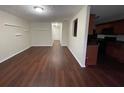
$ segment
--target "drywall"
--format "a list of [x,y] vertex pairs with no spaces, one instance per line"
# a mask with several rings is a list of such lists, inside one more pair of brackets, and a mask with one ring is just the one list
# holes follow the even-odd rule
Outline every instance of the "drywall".
[[11,57],[30,47],[30,38],[29,34],[30,35],[28,22],[27,22],[20,18],[8,13],[1,11],[0,12],[0,62],[2,62]]
[[[82,6],[82,8],[78,14],[77,12],[77,16],[76,14],[70,21],[69,32],[69,43],[68,47],[69,49],[72,53],[78,62],[81,66],[81,67],[85,67],[86,50],[87,46],[87,41],[88,31],[89,17],[90,7],[88,6]],[[73,34],[73,21],[77,18],[78,18],[78,22],[77,33],[77,37],[74,37]]]
[[[34,46],[52,46],[53,41],[52,38],[52,27],[51,22],[45,22],[43,23],[32,23],[30,24],[31,36],[31,45]],[[68,27],[68,22],[64,21],[66,22],[62,22],[62,35],[61,39],[62,37],[61,44],[63,46],[67,46],[68,42],[68,30],[69,32]]]
[[45,22],[47,23],[43,22],[45,23],[32,23],[30,24],[31,36],[31,45],[34,46],[52,46],[52,31],[51,22]]
[[68,41],[69,37],[68,39],[69,29],[69,22],[67,21],[63,21],[65,22],[61,22],[63,23],[62,26],[62,40],[61,45],[64,46],[68,46]]

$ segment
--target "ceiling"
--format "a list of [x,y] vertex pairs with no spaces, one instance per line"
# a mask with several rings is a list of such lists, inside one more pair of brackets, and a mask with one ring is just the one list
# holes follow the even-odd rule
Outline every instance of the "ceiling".
[[92,6],[91,7],[91,14],[96,14],[97,18],[96,16],[96,24],[103,23],[108,21],[112,21],[122,19],[124,19],[124,5],[94,5]]
[[35,11],[33,7],[35,6],[31,5],[0,5],[0,10],[2,10],[15,15],[25,19],[29,21],[37,21],[35,22],[39,21],[37,22],[42,21],[54,21],[63,20],[67,20],[71,17],[69,16],[72,16],[78,12],[82,7],[81,5],[49,5],[41,6],[45,9],[43,13],[39,13]]

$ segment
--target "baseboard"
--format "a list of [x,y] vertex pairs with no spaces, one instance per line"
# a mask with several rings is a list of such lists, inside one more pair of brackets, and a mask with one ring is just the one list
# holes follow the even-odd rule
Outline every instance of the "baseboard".
[[87,67],[84,65],[82,65],[80,61],[72,51],[68,46],[67,47],[72,54],[75,58],[79,64],[82,68]]
[[12,54],[12,55],[1,60],[0,59],[0,63],[1,63],[7,60],[20,53],[30,48],[31,46],[28,47],[16,53]]
[[67,46],[67,43],[62,43],[61,46]]
[[50,45],[46,44],[48,45],[43,44],[45,45],[32,45],[32,47],[36,47],[45,46],[52,46],[52,44],[48,44]]

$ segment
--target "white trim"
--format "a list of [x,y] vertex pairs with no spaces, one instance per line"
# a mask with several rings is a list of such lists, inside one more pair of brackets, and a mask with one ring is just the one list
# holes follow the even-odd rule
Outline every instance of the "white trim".
[[50,47],[49,46],[51,47],[53,45],[32,45],[32,47],[46,47],[44,46],[48,47],[46,46]]
[[85,64],[83,66],[79,60],[69,47],[67,45],[67,47],[75,58],[79,64],[82,68],[86,67]]
[[0,59],[0,63],[1,63],[7,60],[20,53],[30,48],[31,46],[28,47],[16,53],[12,54],[12,55],[5,58],[1,60]]
[[37,47],[40,46],[38,47],[42,46],[40,47],[45,46],[52,46],[54,44],[45,44],[47,45],[44,44],[42,45],[32,45],[32,47]]
[[63,43],[60,45],[64,46],[67,46],[67,43]]
[[53,42],[46,44],[33,44],[30,46],[34,47],[32,46],[36,47],[40,46],[38,47],[43,46],[53,46]]

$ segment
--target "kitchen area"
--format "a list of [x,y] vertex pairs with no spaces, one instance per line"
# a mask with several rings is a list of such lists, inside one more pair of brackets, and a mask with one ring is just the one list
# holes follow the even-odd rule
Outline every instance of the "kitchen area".
[[[108,6],[101,6],[93,5],[95,6],[91,6],[91,12],[89,20],[89,24],[87,48],[86,62],[86,66],[94,66],[104,64],[104,65],[107,64],[113,65],[114,64],[124,64],[124,59],[123,54],[124,56],[124,18],[124,13],[121,12],[122,9],[124,9],[124,6],[109,6],[109,9],[107,8]],[[108,11],[114,11],[110,13],[106,11],[106,9],[108,9]],[[117,10],[118,8],[118,12],[115,12],[115,8]],[[103,13],[103,12],[104,8],[106,12]],[[120,15],[123,15],[122,17],[118,16]]]

